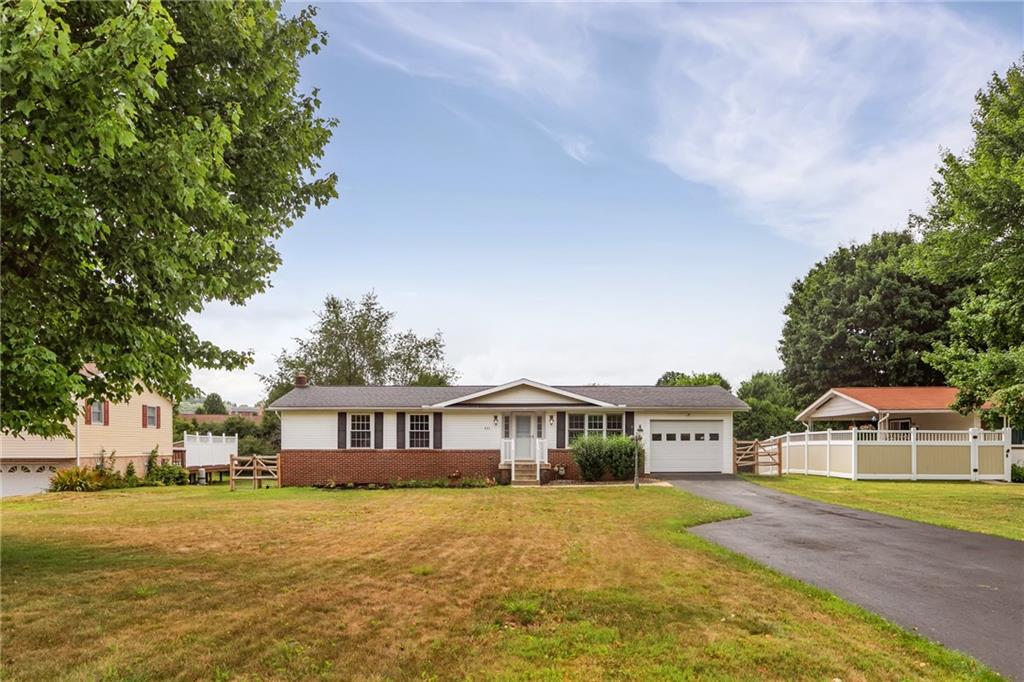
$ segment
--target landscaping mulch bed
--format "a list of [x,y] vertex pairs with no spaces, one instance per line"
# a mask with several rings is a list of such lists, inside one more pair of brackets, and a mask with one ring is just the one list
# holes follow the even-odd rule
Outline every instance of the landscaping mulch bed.
[[[544,484],[544,487],[555,486],[590,487],[600,487],[631,486],[635,483],[631,480],[627,481],[587,481],[572,479],[557,479]],[[640,485],[663,486],[669,486],[672,484],[652,477],[645,476],[640,478]]]

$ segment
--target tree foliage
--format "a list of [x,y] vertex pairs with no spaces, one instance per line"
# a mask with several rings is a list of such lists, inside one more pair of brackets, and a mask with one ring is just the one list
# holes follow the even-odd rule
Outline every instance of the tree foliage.
[[202,414],[221,415],[227,414],[227,408],[223,400],[219,394],[215,393],[211,393],[205,396],[202,406]]
[[458,376],[453,368],[446,364],[444,341],[440,332],[422,338],[410,330],[397,332],[392,330],[395,313],[384,309],[373,292],[364,295],[358,302],[333,296],[327,297],[308,338],[296,338],[297,348],[294,352],[282,351],[277,358],[277,366],[274,373],[260,377],[268,391],[267,403],[272,402],[292,388],[295,375],[299,370],[304,370],[311,383],[327,385],[447,385]]
[[175,441],[183,439],[185,432],[194,433],[211,433],[215,435],[235,435],[239,437],[238,454],[276,454],[280,449],[280,418],[277,413],[266,411],[259,422],[236,415],[231,416],[219,423],[206,423],[200,424],[194,419],[187,419],[179,415],[175,415],[173,426],[173,437]]
[[751,407],[750,412],[737,412],[734,416],[734,437],[739,440],[756,440],[793,431],[796,426],[795,419],[800,407],[782,371],[759,371],[740,384],[736,395]]
[[710,386],[717,385],[723,387],[727,390],[731,390],[731,386],[727,380],[718,372],[689,373],[674,371],[665,371],[657,381],[656,386]]
[[963,280],[955,277],[939,284],[919,275],[907,274],[903,264],[916,248],[910,231],[877,233],[867,243],[838,248],[793,285],[785,311],[786,317],[779,349],[785,368],[785,377],[798,404],[806,404],[834,386],[944,385],[943,374],[924,361],[923,354],[948,337],[947,313],[962,297]]
[[972,146],[961,156],[945,153],[939,171],[939,179],[933,184],[933,201],[927,216],[918,222],[924,240],[910,269],[942,283],[964,278],[972,282],[970,293],[952,313],[950,320],[951,337],[937,344],[926,360],[946,375],[950,384],[961,389],[955,406],[964,411],[976,410],[989,400],[1015,424],[1024,424],[1024,65],[1014,64],[1005,76],[994,74],[987,88],[976,95],[977,107],[972,123],[975,137]]
[[[2,183],[2,323],[0,357],[3,366],[1,427],[4,432],[64,435],[81,398],[124,401],[143,386],[176,400],[187,393],[191,367],[236,368],[246,365],[250,357],[200,339],[185,318],[213,299],[239,304],[264,289],[280,260],[273,241],[312,205],[321,206],[336,195],[334,175],[320,175],[318,163],[335,122],[317,117],[318,95],[299,93],[299,62],[326,41],[309,8],[284,18],[279,3],[14,0],[3,3],[4,38],[0,63],[0,142],[5,150]],[[92,362],[102,371],[83,375],[79,370]]]

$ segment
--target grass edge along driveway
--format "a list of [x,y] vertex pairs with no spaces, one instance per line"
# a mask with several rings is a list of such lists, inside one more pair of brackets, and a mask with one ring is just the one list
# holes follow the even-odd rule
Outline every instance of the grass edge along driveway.
[[1024,542],[1024,485],[1018,484],[959,481],[907,481],[853,480],[810,475],[788,474],[781,477],[744,475],[744,480],[780,491],[824,502],[898,517],[944,527],[999,536]]
[[222,486],[51,495],[3,502],[2,591],[3,665],[6,679],[407,679],[411,678],[614,679],[999,679],[979,662],[907,632],[828,593],[792,580],[686,532],[686,526],[745,515],[741,510],[668,488],[336,491],[291,488],[230,493]]

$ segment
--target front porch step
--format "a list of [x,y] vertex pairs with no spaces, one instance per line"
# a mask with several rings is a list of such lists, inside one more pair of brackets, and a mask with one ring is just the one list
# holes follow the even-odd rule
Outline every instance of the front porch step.
[[513,484],[518,485],[535,485],[539,484],[536,462],[530,461],[518,461],[513,464],[514,470],[514,477]]

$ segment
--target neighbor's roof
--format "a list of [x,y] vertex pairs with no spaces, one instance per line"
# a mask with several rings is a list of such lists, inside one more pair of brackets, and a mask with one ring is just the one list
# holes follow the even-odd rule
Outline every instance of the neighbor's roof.
[[[482,392],[496,386],[471,386],[429,387],[403,386],[311,386],[294,389],[271,404],[268,409],[293,408],[339,408],[343,407],[418,408],[435,405]],[[552,388],[616,406],[738,410],[749,410],[746,404],[719,386],[686,387],[632,386],[573,386],[559,385]],[[572,406],[570,402],[563,400],[560,404]]]
[[[891,412],[911,412],[915,411],[936,412],[953,411],[951,407],[957,396],[959,389],[943,386],[906,386],[902,387],[839,387],[830,389],[796,416],[796,421],[803,421],[816,416],[821,419],[842,416],[851,416],[855,414]],[[841,413],[828,408],[833,398],[846,399],[864,409],[847,409]]]
[[915,386],[911,387],[840,387],[833,390],[841,394],[879,410],[948,410],[958,395],[958,389],[953,387],[937,386]]

